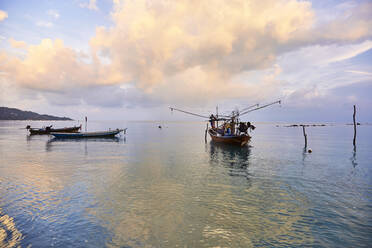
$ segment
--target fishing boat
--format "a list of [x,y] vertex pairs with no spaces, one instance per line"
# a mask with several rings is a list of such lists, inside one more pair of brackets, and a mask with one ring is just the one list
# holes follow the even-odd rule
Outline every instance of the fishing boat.
[[259,104],[255,104],[241,110],[236,110],[232,111],[230,115],[218,115],[218,108],[216,108],[216,115],[212,115],[208,116],[198,114],[186,111],[172,107],[170,107],[171,111],[177,111],[207,119],[211,126],[212,127],[208,128],[208,123],[205,132],[205,142],[207,139],[207,133],[209,134],[213,142],[244,146],[248,143],[252,136],[247,131],[253,131],[256,127],[249,122],[241,122],[239,119],[240,117],[249,113],[272,105],[277,103],[281,104],[280,100],[261,106]]
[[251,138],[252,137],[248,134],[234,135],[222,135],[220,134],[215,130],[211,128],[208,131],[209,134],[212,140],[213,141],[217,143],[223,143],[237,145],[243,146],[246,145]]
[[91,132],[87,132],[69,133],[61,133],[55,132],[49,133],[52,135],[56,138],[65,139],[87,138],[108,138],[113,137],[120,133],[121,132],[126,132],[126,128],[124,129],[118,129],[106,131]]
[[50,134],[51,132],[58,133],[75,133],[79,131],[83,125],[70,127],[58,128],[53,128],[52,125],[50,126],[45,127],[41,128],[31,128],[29,125],[25,128],[28,129],[31,135],[39,134],[37,135],[46,134]]

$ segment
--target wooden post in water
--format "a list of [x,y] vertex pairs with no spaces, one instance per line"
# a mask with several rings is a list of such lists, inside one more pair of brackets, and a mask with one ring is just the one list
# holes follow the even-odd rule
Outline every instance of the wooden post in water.
[[306,126],[302,125],[303,133],[305,141],[305,150],[307,147],[307,136],[305,132],[305,127]]
[[87,115],[85,118],[85,132],[87,132]]
[[356,119],[355,121],[356,113],[356,107],[355,104],[353,107],[354,111],[353,116],[354,132],[353,145],[355,149],[356,143]]
[[207,143],[207,136],[208,128],[208,124],[207,122],[205,133],[205,143]]
[[218,117],[219,119],[218,114],[218,104],[216,107],[216,114],[217,120],[216,124],[217,124],[216,128],[218,129],[219,126],[218,121]]

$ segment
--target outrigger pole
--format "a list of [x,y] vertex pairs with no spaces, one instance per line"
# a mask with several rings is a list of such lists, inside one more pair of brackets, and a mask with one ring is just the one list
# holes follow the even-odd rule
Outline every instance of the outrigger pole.
[[205,116],[190,112],[186,111],[171,107],[169,107],[171,111],[175,110],[181,112],[192,115],[204,118],[209,119],[209,116]]
[[244,115],[253,111],[267,107],[277,103],[280,104],[281,104],[281,100],[280,100],[264,105],[263,106],[252,109],[249,110],[239,114],[239,116]]
[[[235,115],[229,116],[224,116],[222,117],[226,117],[229,119],[223,118],[219,118],[218,111],[218,107],[216,107],[216,114],[217,116],[216,121],[221,120],[225,121],[230,119],[233,118],[244,115],[253,111],[267,107],[277,103],[281,104],[281,100],[280,100],[261,106],[262,107],[257,107],[253,109],[251,109],[252,107],[259,106],[259,104],[256,104],[248,107],[243,110],[247,110]],[[173,110],[188,114],[199,117],[207,119],[210,119],[210,116],[206,116],[190,112],[179,109],[173,107],[169,107],[169,108],[172,112]]]
[[241,110],[238,112],[243,112],[248,110],[254,107],[259,107],[259,104],[255,104],[253,105],[252,105]]
[[238,112],[234,115],[228,116],[224,116],[226,117],[235,118],[239,116],[240,114],[238,113],[246,111],[254,107],[258,107],[259,105],[260,104],[255,104],[253,105],[252,105],[243,109],[239,111],[238,109]]
[[[173,107],[169,107],[172,112],[173,110],[188,114],[199,117],[204,118],[209,120],[210,118],[210,116],[206,116],[190,112],[179,109]],[[217,118],[214,120],[218,121],[220,120],[225,121],[230,119],[228,117],[228,119],[226,118]]]

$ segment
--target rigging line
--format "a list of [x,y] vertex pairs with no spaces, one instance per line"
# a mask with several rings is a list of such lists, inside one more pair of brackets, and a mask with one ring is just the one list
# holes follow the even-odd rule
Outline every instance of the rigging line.
[[281,100],[279,100],[274,102],[261,106],[262,107],[257,107],[257,108],[246,111],[240,114],[240,116],[244,115],[253,111],[264,108],[277,103],[281,104]]
[[186,111],[171,107],[169,107],[171,110],[172,111],[174,110],[188,114],[200,117],[209,119],[209,116],[205,116],[201,115]]

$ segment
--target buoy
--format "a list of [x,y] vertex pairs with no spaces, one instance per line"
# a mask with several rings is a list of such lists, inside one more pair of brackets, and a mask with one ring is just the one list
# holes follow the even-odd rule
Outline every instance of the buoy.
[[308,149],[308,153],[312,153],[312,150],[310,149]]

